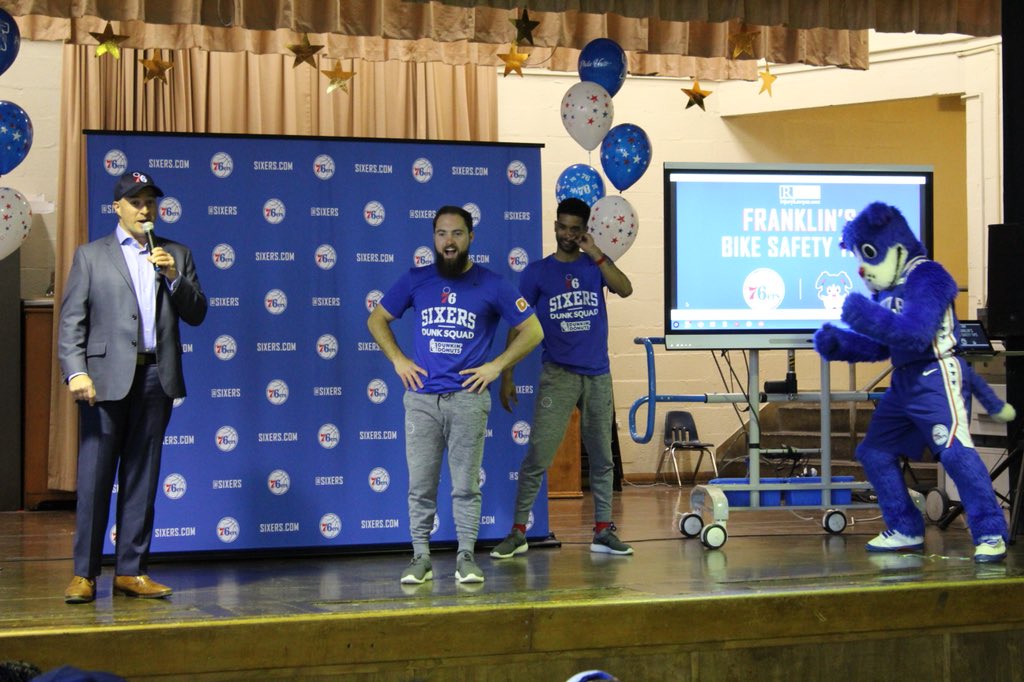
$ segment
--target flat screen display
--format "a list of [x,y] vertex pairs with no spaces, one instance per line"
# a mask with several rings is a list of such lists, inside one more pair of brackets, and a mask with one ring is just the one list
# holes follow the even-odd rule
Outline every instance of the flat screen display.
[[838,323],[844,298],[853,290],[870,295],[857,273],[858,260],[840,246],[843,226],[871,202],[881,201],[897,207],[930,253],[931,249],[933,169],[923,166],[797,165],[668,163],[664,164],[665,225],[665,344],[671,349],[813,349],[812,334],[826,322]]

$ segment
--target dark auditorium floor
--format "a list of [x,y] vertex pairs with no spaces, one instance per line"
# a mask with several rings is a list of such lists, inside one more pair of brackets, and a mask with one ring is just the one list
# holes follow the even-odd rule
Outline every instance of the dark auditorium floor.
[[434,552],[435,580],[422,586],[402,586],[397,579],[409,558],[409,552],[341,556],[153,562],[151,576],[174,587],[174,596],[165,600],[136,600],[111,596],[109,567],[99,581],[98,601],[90,605],[65,606],[61,594],[71,574],[72,511],[0,512],[0,628],[86,627],[100,625],[182,623],[219,619],[418,609],[450,605],[478,606],[608,599],[642,599],[817,590],[911,582],[921,583],[1019,577],[1024,573],[1024,543],[1013,544],[1004,564],[975,566],[968,533],[959,520],[945,531],[929,525],[924,554],[869,555],[862,545],[882,528],[875,508],[850,509],[854,522],[840,535],[830,535],[821,530],[821,511],[731,510],[728,542],[718,551],[706,551],[696,539],[684,539],[677,530],[677,511],[688,511],[689,489],[664,486],[627,486],[615,499],[615,516],[622,538],[635,546],[636,554],[628,558],[589,553],[592,506],[590,497],[550,501],[550,528],[561,542],[561,548],[534,549],[515,559],[494,562],[482,548],[477,558],[487,577],[483,585],[459,586],[453,581],[454,552]]

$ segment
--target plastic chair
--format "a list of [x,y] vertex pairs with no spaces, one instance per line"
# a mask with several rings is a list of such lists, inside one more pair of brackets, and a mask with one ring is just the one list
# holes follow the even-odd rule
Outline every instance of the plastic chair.
[[678,486],[682,485],[678,463],[676,455],[678,451],[697,451],[699,455],[691,483],[695,483],[704,455],[709,454],[713,466],[715,477],[718,477],[717,460],[713,452],[713,444],[700,441],[696,425],[691,412],[678,410],[668,412],[665,417],[664,428],[664,439],[665,447],[660,457],[656,472],[655,479],[660,475],[666,458],[670,457],[676,476]]

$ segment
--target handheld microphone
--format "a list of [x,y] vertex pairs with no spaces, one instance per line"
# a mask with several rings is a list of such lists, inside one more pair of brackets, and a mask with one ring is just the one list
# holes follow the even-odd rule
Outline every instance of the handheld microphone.
[[[144,232],[146,236],[150,253],[152,255],[154,248],[155,250],[154,228],[153,222],[146,221],[142,226]],[[155,271],[159,271],[159,266],[154,263],[153,266]]]

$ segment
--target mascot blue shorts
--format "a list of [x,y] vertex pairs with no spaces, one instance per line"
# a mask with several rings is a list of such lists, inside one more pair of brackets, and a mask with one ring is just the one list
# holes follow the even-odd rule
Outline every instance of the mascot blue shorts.
[[866,544],[869,551],[889,552],[923,549],[924,521],[908,493],[900,465],[899,456],[919,457],[927,447],[943,466],[959,491],[975,546],[975,562],[1003,561],[1006,551],[1007,523],[994,494],[988,472],[973,446],[968,430],[970,395],[974,391],[994,418],[1008,422],[1016,416],[1013,407],[999,400],[956,352],[960,326],[952,308],[958,289],[950,273],[930,259],[896,207],[874,202],[844,227],[841,245],[858,257],[859,274],[872,294],[870,298],[855,292],[848,294],[843,302],[841,319],[850,329],[825,324],[814,336],[815,349],[827,360],[853,362],[891,360],[893,369],[890,386],[879,402],[856,455],[875,490],[887,529]]

